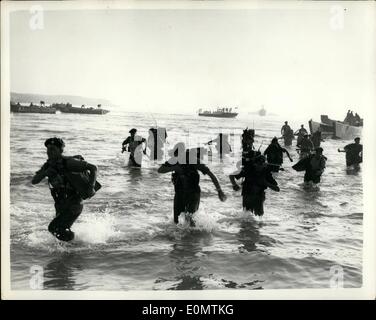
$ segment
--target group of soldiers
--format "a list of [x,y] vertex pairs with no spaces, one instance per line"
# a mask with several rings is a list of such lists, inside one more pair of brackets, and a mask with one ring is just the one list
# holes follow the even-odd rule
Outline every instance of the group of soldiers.
[[358,114],[358,113],[353,114],[353,111],[348,110],[347,114],[344,120],[344,123],[354,126],[361,126],[363,121],[359,115]]
[[285,123],[281,129],[282,138],[284,139],[285,146],[292,146],[292,141],[297,135],[297,143],[296,145],[301,156],[304,156],[308,154],[312,151],[319,147],[320,147],[322,141],[324,141],[322,136],[320,128],[311,134],[310,135],[302,123],[301,127],[295,132],[292,130],[287,121]]
[[[47,177],[52,196],[55,202],[56,216],[49,225],[48,229],[58,240],[69,241],[74,238],[74,233],[70,228],[83,210],[83,200],[90,198],[101,188],[100,182],[96,181],[98,167],[85,161],[82,156],[67,157],[63,155],[65,145],[62,139],[54,137],[45,141],[48,159],[32,179],[32,184],[37,184]],[[255,130],[246,128],[241,137],[242,154],[237,166],[237,170],[229,176],[233,190],[238,191],[240,187],[236,181],[242,179],[242,205],[245,210],[250,211],[259,216],[264,214],[265,191],[267,187],[279,193],[280,189],[273,173],[285,170],[282,167],[284,154],[293,161],[287,149],[280,145],[276,136],[262,153],[254,148]],[[200,148],[187,149],[184,143],[179,142],[169,152],[169,159],[158,168],[159,173],[171,173],[175,191],[174,202],[174,222],[179,224],[179,217],[183,212],[187,221],[194,227],[194,220],[192,216],[199,208],[201,194],[199,173],[209,176],[215,187],[220,200],[225,201],[226,197],[216,177],[203,162],[204,149]],[[316,144],[309,137],[303,125],[296,133],[302,137],[298,143],[300,151],[300,159],[292,168],[297,171],[305,171],[304,179],[305,185],[311,186],[320,182],[327,160],[320,145],[321,138]],[[163,160],[163,149],[167,136],[166,128],[150,128],[148,140],[137,135],[136,128],[129,130],[130,136],[126,138],[122,144],[122,152],[129,151],[129,167],[141,168],[142,156],[149,147],[151,160]],[[351,166],[358,166],[362,161],[362,146],[359,138],[355,138],[355,143],[346,146],[338,152],[346,152],[346,165]],[[214,144],[221,159],[232,151],[227,135],[220,133],[216,139],[207,142],[206,146]],[[281,130],[282,136],[287,133],[292,133],[287,120]],[[287,143],[286,148],[291,144]]]

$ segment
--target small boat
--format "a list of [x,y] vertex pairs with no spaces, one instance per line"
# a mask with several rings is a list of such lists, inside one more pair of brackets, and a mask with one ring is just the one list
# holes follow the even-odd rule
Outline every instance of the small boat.
[[261,116],[265,116],[266,114],[266,110],[263,105],[262,107],[258,112],[259,115]]
[[69,103],[65,104],[59,103],[60,104],[54,103],[56,104],[51,105],[58,110],[63,113],[67,113],[86,114],[101,114],[101,115],[105,114],[109,112],[109,110],[102,109],[100,103],[96,108],[90,107],[86,107],[84,104],[80,107],[75,107],[73,106]]
[[[198,115],[201,116],[208,117],[227,118],[234,118],[239,114],[236,112],[232,112],[232,108],[217,108],[217,110],[215,111],[205,110],[199,109]],[[236,109],[237,109],[237,107],[233,108]]]
[[15,103],[11,102],[10,105],[10,111],[16,113],[32,113],[51,114],[55,114],[56,112],[56,108],[49,106],[45,106],[44,104],[38,105],[34,105],[32,102],[30,105],[26,105],[18,103]]

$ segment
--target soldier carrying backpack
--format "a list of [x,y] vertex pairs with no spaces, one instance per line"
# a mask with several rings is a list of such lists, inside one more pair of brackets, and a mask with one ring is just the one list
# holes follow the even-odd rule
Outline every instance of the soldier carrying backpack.
[[96,181],[97,171],[97,167],[85,161],[82,156],[67,157],[62,155],[65,145],[62,139],[54,137],[46,140],[44,144],[46,146],[48,159],[38,172],[36,172],[32,180],[32,184],[37,184],[47,177],[51,193],[55,203],[56,216],[48,226],[48,230],[58,239],[64,241],[71,241],[74,237],[74,232],[70,230],[71,226],[81,213],[83,209],[83,200],[92,197],[102,186]]
[[193,215],[199,208],[201,193],[199,171],[204,175],[208,175],[215,186],[220,200],[225,201],[226,197],[222,190],[216,177],[205,164],[200,163],[203,151],[201,148],[197,148],[186,150],[184,143],[180,142],[173,149],[170,154],[173,156],[158,169],[158,173],[167,173],[172,172],[172,181],[174,185],[175,192],[174,201],[174,223],[179,224],[179,214],[185,214],[185,218],[189,221],[191,226],[195,226]]

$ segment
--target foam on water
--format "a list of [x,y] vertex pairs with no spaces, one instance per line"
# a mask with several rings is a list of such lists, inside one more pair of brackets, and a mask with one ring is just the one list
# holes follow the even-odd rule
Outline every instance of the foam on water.
[[114,239],[118,239],[122,237],[122,232],[116,229],[118,224],[115,218],[107,212],[97,214],[85,215],[79,222],[74,225],[74,231],[76,235],[77,240],[85,243],[92,244],[102,244],[110,242]]

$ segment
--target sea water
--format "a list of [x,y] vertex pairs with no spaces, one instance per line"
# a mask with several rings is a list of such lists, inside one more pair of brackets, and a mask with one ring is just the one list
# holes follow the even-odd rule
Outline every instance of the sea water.
[[[285,170],[274,175],[280,186],[280,192],[266,190],[265,215],[260,218],[242,210],[240,191],[233,191],[228,176],[235,171],[241,154],[240,135],[246,127],[256,129],[255,147],[263,151],[274,136],[279,137],[284,120],[288,120],[293,129],[299,129],[301,122],[308,126],[306,118],[286,119],[279,116],[264,116],[241,114],[235,119],[206,118],[195,115],[168,115],[114,111],[105,115],[55,114],[11,114],[10,152],[11,168],[10,190],[11,266],[11,289],[30,290],[30,268],[35,265],[43,268],[43,288],[61,290],[172,290],[241,288],[248,289],[305,288],[330,288],[333,270],[342,270],[344,287],[360,287],[362,283],[362,239],[363,203],[362,172],[346,172],[344,153],[336,152],[349,142],[329,139],[321,143],[328,163],[318,190],[303,189],[303,173],[293,171],[291,162],[285,157],[283,166]],[[170,174],[157,173],[158,164],[143,156],[143,169],[127,168],[129,153],[121,153],[121,144],[132,127],[139,129],[137,134],[147,138],[149,128],[157,125],[168,129],[166,151],[182,140],[188,147],[196,147],[216,137],[219,132],[227,133],[234,152],[220,161],[213,146],[213,156],[208,166],[217,177],[227,197],[227,202],[221,202],[209,177],[201,175],[201,202],[199,210],[194,216],[197,225],[191,228],[182,215],[178,225],[173,224],[173,200],[174,192]],[[31,184],[32,176],[46,160],[45,138],[59,136],[66,142],[65,155],[79,154],[98,167],[98,179],[103,188],[92,198],[84,202],[84,210],[72,228],[76,235],[75,240],[69,243],[58,241],[46,229],[55,214],[53,203],[46,180],[35,186]],[[298,159],[295,142],[289,151],[295,163]]]

